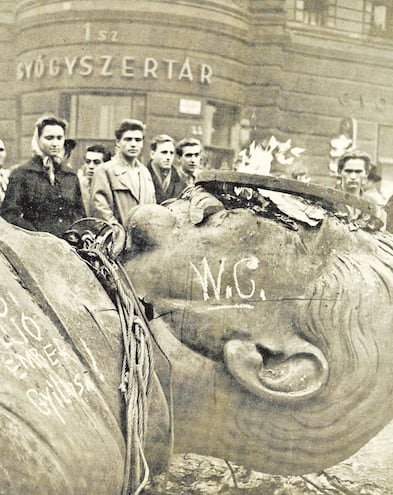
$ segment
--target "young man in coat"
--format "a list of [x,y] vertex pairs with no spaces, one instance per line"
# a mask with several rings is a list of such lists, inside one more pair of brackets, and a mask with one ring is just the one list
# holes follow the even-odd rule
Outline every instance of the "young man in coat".
[[80,182],[82,197],[87,216],[90,216],[90,193],[93,176],[98,165],[110,160],[110,154],[102,144],[93,144],[86,147],[83,166],[79,169],[77,174],[79,178]]
[[147,169],[138,159],[144,145],[144,125],[140,120],[126,119],[120,123],[115,132],[117,152],[111,160],[98,166],[95,171],[91,187],[90,215],[108,222],[113,225],[120,224],[124,226],[130,209],[137,205],[147,204],[156,202],[154,186],[150,173]]
[[178,142],[176,146],[176,151],[179,161],[178,171],[180,179],[185,182],[187,186],[191,186],[195,184],[196,177],[198,173],[199,167],[200,169],[202,148],[201,143],[198,139],[192,137],[190,138],[185,138]]
[[[339,158],[337,167],[340,180],[338,188],[345,192],[355,196],[367,198],[364,193],[364,189],[367,182],[368,176],[372,167],[370,156],[365,152],[358,150],[353,150],[345,153]],[[361,217],[362,212],[356,208],[355,208],[345,204],[341,211],[347,215],[350,221],[355,221]],[[384,224],[381,230],[385,230],[386,222],[386,212],[380,207],[379,212],[380,219],[383,220]]]
[[168,199],[178,197],[182,191],[187,185],[180,178],[173,164],[175,153],[175,142],[169,135],[162,134],[153,138],[150,144],[150,154],[151,158],[147,166],[148,170],[150,171],[155,188],[156,199],[158,204]]

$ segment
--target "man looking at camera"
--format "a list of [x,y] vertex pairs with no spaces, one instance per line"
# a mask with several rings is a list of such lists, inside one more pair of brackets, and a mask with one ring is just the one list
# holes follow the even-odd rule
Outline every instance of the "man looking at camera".
[[120,224],[124,226],[130,209],[137,205],[156,203],[154,185],[150,173],[147,169],[138,159],[143,147],[145,126],[141,121],[132,119],[124,119],[115,130],[116,146],[117,152],[111,160],[98,166],[95,172],[91,188],[91,195],[90,212],[91,216],[104,220],[113,225]]
[[84,159],[84,164],[78,172],[78,176],[80,181],[82,197],[87,215],[89,216],[91,186],[94,173],[98,165],[99,165],[110,159],[110,155],[103,145],[97,144],[93,144],[86,148]]
[[201,156],[201,142],[195,138],[185,138],[177,143],[176,151],[179,161],[179,166],[178,170],[180,178],[188,186],[194,185],[195,183],[197,172],[200,166]]
[[177,197],[186,186],[186,183],[181,180],[173,164],[175,153],[175,146],[173,138],[167,135],[163,134],[153,138],[150,144],[150,154],[151,158],[147,166],[151,174],[155,188],[156,199],[158,204],[168,199]]
[[[340,181],[338,186],[343,192],[351,194],[358,197],[365,197],[364,193],[364,189],[367,183],[368,176],[372,167],[370,156],[365,152],[358,150],[353,150],[343,154],[339,159],[337,166]],[[347,204],[342,206],[342,213],[345,213],[350,221],[355,221],[362,217],[362,211]],[[378,216],[384,222],[380,230],[384,230],[386,225],[386,214],[384,210],[376,205],[378,209]]]
[[367,153],[357,150],[344,153],[340,158],[337,167],[340,179],[340,188],[345,192],[359,196],[363,195],[363,188],[367,181],[368,175],[371,169],[371,161],[370,157]]

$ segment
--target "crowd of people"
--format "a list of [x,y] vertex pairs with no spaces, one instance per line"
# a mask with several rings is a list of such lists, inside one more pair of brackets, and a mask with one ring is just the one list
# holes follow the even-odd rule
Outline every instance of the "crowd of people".
[[[201,141],[192,137],[183,139],[176,144],[171,136],[163,134],[154,137],[150,144],[150,159],[146,166],[139,160],[145,141],[145,126],[141,121],[133,119],[123,119],[115,130],[114,156],[102,144],[92,144],[85,149],[83,166],[76,172],[70,164],[70,156],[77,143],[73,139],[66,139],[67,122],[55,116],[45,116],[36,122],[31,145],[32,157],[24,164],[12,170],[2,167],[6,156],[4,142],[0,141],[0,188],[1,216],[8,222],[28,230],[49,232],[60,237],[75,221],[88,216],[104,220],[113,225],[124,225],[130,209],[137,205],[162,202],[180,195],[182,190],[195,183],[196,175],[201,163],[202,152]],[[174,166],[175,154],[178,158],[178,166]]]
[[[76,172],[70,163],[70,156],[77,143],[71,139],[66,139],[67,124],[64,120],[54,116],[44,116],[36,122],[31,145],[32,156],[25,164],[9,168],[4,167],[6,156],[5,144],[0,138],[0,194],[1,216],[10,223],[29,230],[49,232],[60,237],[75,221],[85,217],[93,217],[104,220],[113,225],[125,225],[129,210],[136,205],[165,202],[180,195],[185,188],[194,184],[201,166],[202,150],[201,142],[193,137],[184,138],[177,142],[167,134],[156,135],[150,142],[150,158],[146,165],[141,162],[140,158],[145,142],[145,125],[139,120],[123,119],[114,131],[114,145],[115,151],[113,155],[101,144],[91,144],[85,150],[83,166]],[[338,188],[344,192],[371,200],[380,206],[385,206],[386,201],[376,186],[381,179],[375,172],[368,154],[353,149],[343,154],[338,162]],[[303,169],[292,174],[292,178],[305,182],[311,181],[307,171]],[[350,210],[349,215],[353,216],[357,213]]]

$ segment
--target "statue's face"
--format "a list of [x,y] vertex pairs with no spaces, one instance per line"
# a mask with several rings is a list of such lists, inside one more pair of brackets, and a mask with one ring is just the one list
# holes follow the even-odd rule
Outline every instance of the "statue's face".
[[[138,213],[131,222],[135,240],[145,246],[139,254],[129,259],[126,264],[139,293],[154,304],[157,319],[163,321],[183,344],[213,364],[216,378],[209,418],[199,431],[206,429],[212,445],[217,435],[216,446],[211,449],[214,455],[237,457],[236,451],[242,452],[237,461],[246,465],[245,459],[261,470],[288,473],[313,471],[337,462],[354,452],[391,418],[385,405],[392,403],[392,392],[386,388],[386,377],[393,374],[391,332],[393,315],[392,306],[393,275],[389,269],[393,262],[393,238],[383,239],[361,231],[351,232],[345,224],[327,216],[320,227],[293,231],[272,220],[260,217],[247,210],[234,210],[217,213],[197,227],[187,221],[187,214],[174,220],[166,209],[154,205],[154,221],[138,221]],[[184,369],[198,381],[199,370],[184,362]],[[220,437],[210,428],[216,414]],[[151,240],[144,244],[142,240],[144,235]],[[194,417],[189,426],[201,420]]]

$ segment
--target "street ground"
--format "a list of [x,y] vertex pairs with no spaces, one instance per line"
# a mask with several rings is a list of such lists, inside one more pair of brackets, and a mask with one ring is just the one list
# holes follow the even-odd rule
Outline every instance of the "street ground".
[[312,495],[393,495],[393,421],[366,445],[353,456],[345,461],[318,474],[309,474],[302,476],[278,476],[255,472],[219,459],[192,454],[178,455],[173,457],[169,472],[166,476],[159,477],[144,491],[144,495],[217,495]]

